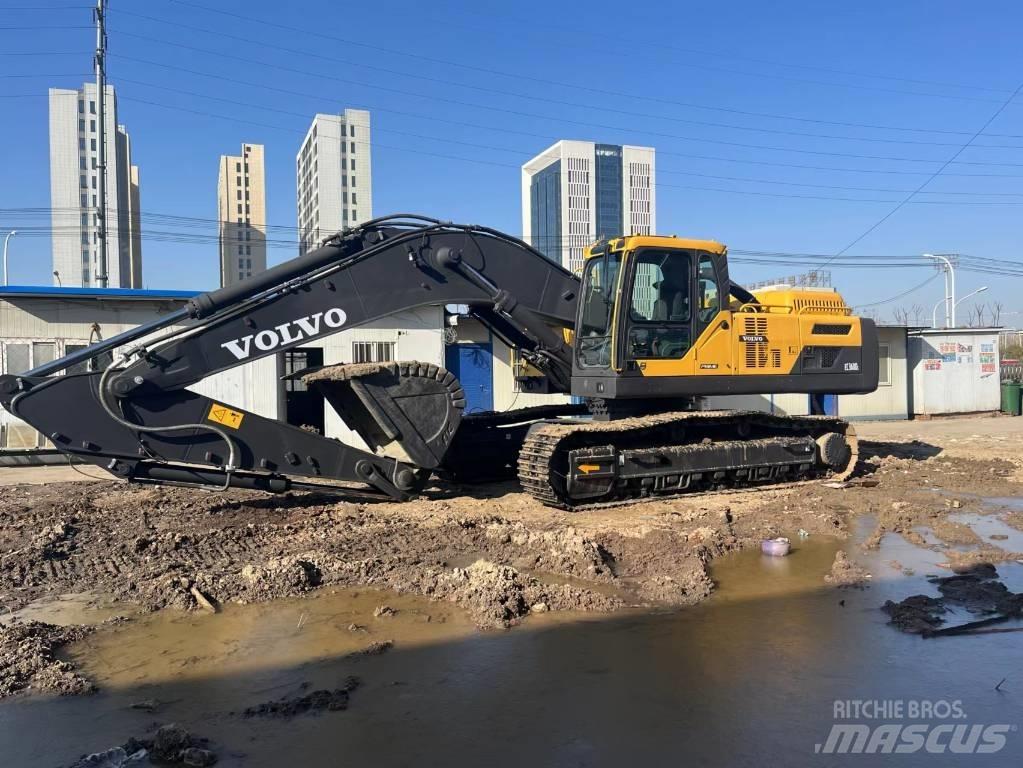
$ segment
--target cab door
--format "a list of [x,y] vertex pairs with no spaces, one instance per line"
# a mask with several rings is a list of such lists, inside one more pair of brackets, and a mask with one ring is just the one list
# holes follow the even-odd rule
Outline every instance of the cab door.
[[727,308],[727,294],[716,260],[711,255],[704,253],[699,255],[696,266],[694,290],[695,304],[694,320],[695,350],[695,363],[694,374],[699,375],[727,375],[733,372],[731,324],[731,313]]
[[618,314],[619,322],[615,358],[623,363],[625,374],[638,373],[645,376],[676,376],[691,375],[693,371],[692,341],[693,337],[693,266],[695,254],[687,249],[661,248],[641,248],[628,255],[626,284]]

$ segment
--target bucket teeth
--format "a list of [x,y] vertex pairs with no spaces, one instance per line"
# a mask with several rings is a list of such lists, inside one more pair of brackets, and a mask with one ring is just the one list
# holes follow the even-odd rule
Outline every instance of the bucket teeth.
[[412,462],[421,467],[434,469],[440,465],[460,423],[465,403],[464,393],[456,377],[441,366],[413,361],[402,362],[342,364],[324,367],[303,376],[302,380],[326,399],[346,423],[375,451],[396,442]]

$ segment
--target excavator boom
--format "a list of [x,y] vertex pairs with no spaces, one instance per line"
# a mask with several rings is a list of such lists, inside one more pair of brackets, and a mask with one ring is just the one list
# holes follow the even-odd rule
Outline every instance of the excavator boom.
[[[856,463],[855,433],[837,417],[786,417],[749,412],[697,411],[697,399],[705,394],[871,392],[877,385],[876,331],[870,321],[855,317],[837,293],[817,294],[796,291],[750,294],[729,280],[725,246],[715,242],[651,236],[619,237],[590,247],[581,279],[521,241],[492,229],[404,214],[375,220],[330,238],[320,248],[232,286],[196,296],[175,313],[23,374],[0,376],[0,405],[47,436],[58,449],[130,481],[279,490],[310,484],[360,483],[399,501],[416,496],[436,472],[459,481],[506,476],[517,471],[522,487],[542,502],[571,509],[699,488],[848,473]],[[516,351],[549,392],[576,395],[578,400],[512,412],[464,415],[465,394],[453,373],[428,360],[333,365],[297,372],[311,389],[319,391],[369,449],[362,449],[204,396],[188,388],[209,376],[408,309],[461,304]]]
[[[332,239],[318,249],[238,284],[196,296],[179,312],[22,375],[0,377],[0,401],[10,412],[36,427],[64,452],[102,466],[124,479],[284,490],[294,485],[291,477],[363,482],[400,500],[418,491],[441,462],[460,424],[464,398],[455,377],[437,365],[414,362],[379,366],[338,366],[309,373],[310,385],[323,391],[345,420],[373,449],[394,442],[407,454],[405,461],[364,451],[314,433],[212,400],[185,388],[210,375],[403,310],[456,303],[499,314],[505,330],[513,330],[527,355],[548,374],[555,391],[568,391],[572,357],[557,329],[573,327],[579,279],[520,241],[484,227],[453,225],[424,217],[403,215],[373,221]],[[118,356],[106,370],[60,375],[70,366],[118,349]]]

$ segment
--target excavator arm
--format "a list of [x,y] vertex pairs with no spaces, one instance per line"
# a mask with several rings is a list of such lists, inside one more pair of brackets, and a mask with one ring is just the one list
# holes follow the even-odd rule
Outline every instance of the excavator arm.
[[[579,279],[521,241],[489,228],[451,224],[413,214],[382,218],[334,236],[317,249],[238,284],[194,297],[179,311],[24,374],[0,376],[0,401],[11,413],[42,431],[62,452],[104,467],[123,479],[282,491],[302,484],[300,478],[363,483],[400,500],[418,492],[443,461],[461,422],[464,395],[455,377],[437,364],[413,362],[333,366],[305,374],[308,385],[321,391],[345,421],[374,450],[396,443],[403,454],[397,458],[359,449],[330,438],[218,402],[187,389],[208,376],[404,310],[437,305],[467,305],[504,338],[514,338],[524,356],[547,376],[553,391],[569,392],[572,360],[561,330],[574,328]],[[67,368],[110,352],[115,360],[102,370],[67,374]]]

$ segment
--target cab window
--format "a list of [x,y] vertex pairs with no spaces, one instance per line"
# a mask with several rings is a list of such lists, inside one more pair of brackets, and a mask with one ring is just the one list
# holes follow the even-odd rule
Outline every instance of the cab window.
[[578,360],[581,367],[609,367],[611,362],[611,336],[620,261],[620,255],[612,253],[594,257],[587,262],[583,277],[582,300],[582,310],[577,337]]
[[639,251],[636,256],[630,300],[629,327],[626,349],[630,359],[681,358],[689,348],[691,335],[691,258],[688,252],[673,250],[651,250]]
[[706,255],[700,257],[698,276],[698,303],[697,310],[699,324],[701,328],[710,323],[717,314],[720,308],[720,300],[713,259]]

